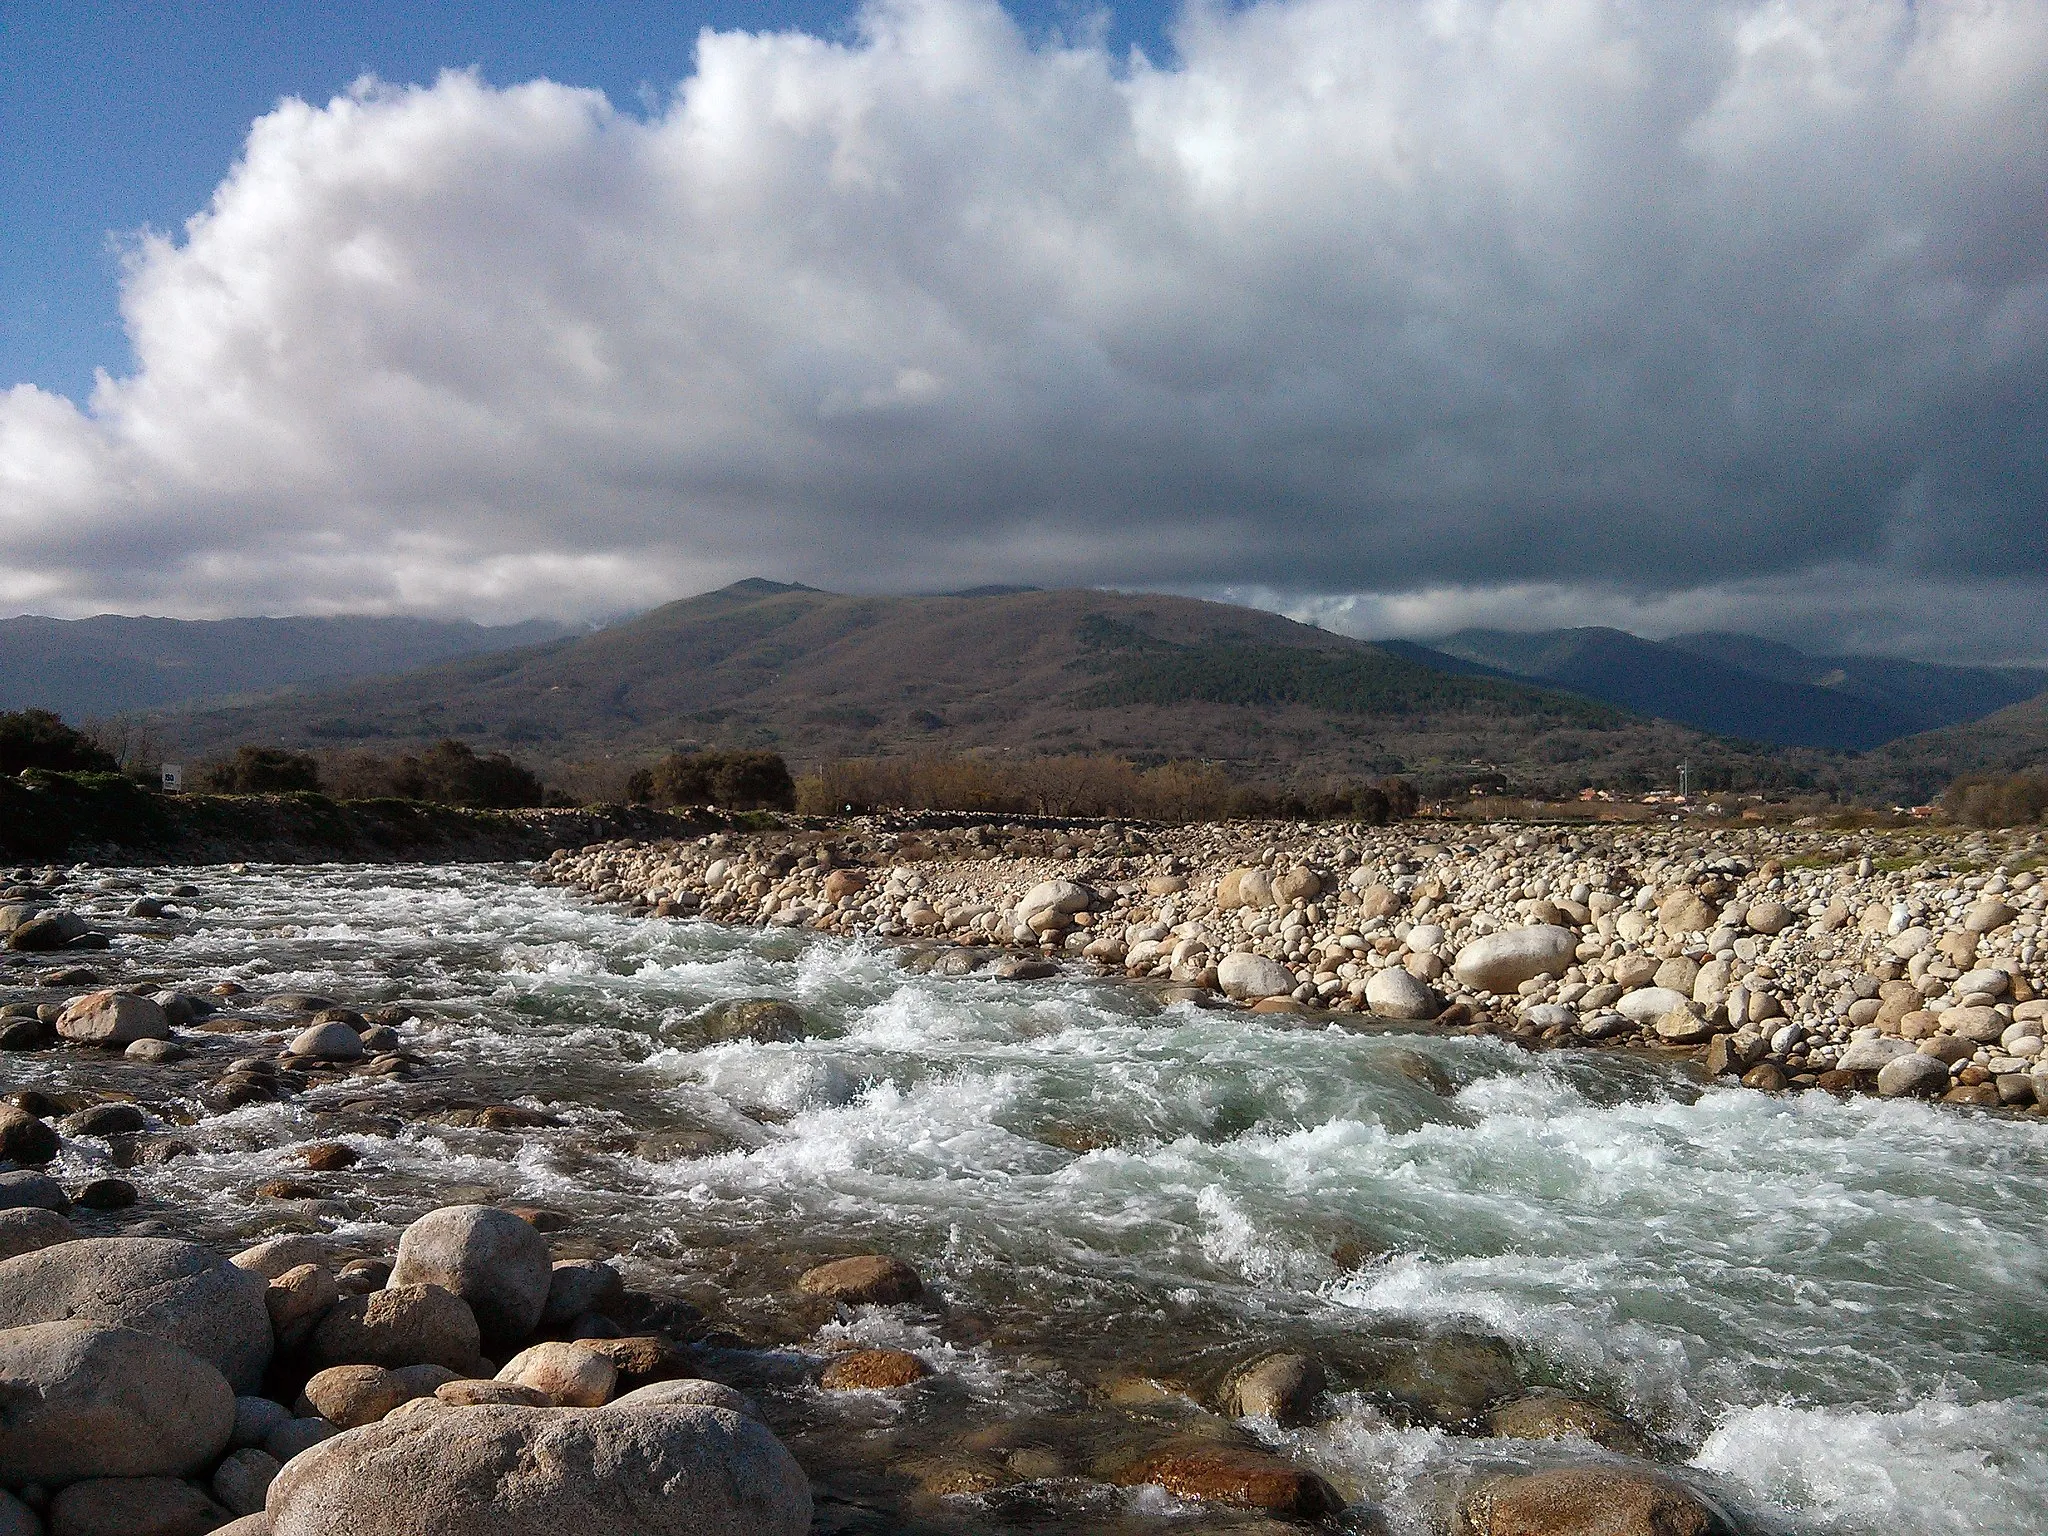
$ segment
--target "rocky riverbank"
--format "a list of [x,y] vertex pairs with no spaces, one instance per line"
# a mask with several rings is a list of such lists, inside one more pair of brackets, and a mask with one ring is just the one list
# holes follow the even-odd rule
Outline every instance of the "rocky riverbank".
[[1765,1090],[1808,1088],[1932,1097],[1985,1109],[2048,1113],[2048,943],[2042,833],[1850,833],[1765,829],[1624,831],[1416,825],[1379,829],[1322,824],[1036,827],[1022,824],[928,825],[869,818],[827,828],[613,843],[550,855],[535,877],[660,915],[873,935],[907,943],[906,964],[948,975],[988,974],[1026,982],[1067,972],[1128,974],[1187,1002],[1496,1035],[1530,1046],[1631,1047],[1692,1056],[1706,1072]]

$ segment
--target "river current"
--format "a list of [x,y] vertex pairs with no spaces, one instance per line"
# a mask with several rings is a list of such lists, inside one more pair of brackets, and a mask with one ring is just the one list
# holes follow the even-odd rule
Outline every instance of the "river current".
[[[642,918],[527,882],[518,868],[333,868],[123,872],[123,890],[198,884],[197,921],[118,942],[163,975],[422,1007],[418,1044],[438,1073],[485,1096],[551,1111],[560,1126],[505,1132],[409,1120],[396,1136],[352,1136],[363,1163],[323,1180],[366,1242],[451,1197],[532,1202],[576,1213],[576,1240],[619,1261],[634,1283],[690,1296],[742,1334],[811,1331],[776,1312],[805,1256],[885,1250],[916,1264],[944,1306],[940,1313],[872,1312],[824,1330],[921,1352],[944,1385],[901,1402],[793,1389],[777,1423],[821,1483],[822,1527],[852,1530],[1225,1530],[1240,1517],[1086,1479],[1088,1405],[1116,1374],[1156,1376],[1279,1340],[1331,1351],[1390,1330],[1464,1326],[1508,1341],[1524,1378],[1603,1400],[1662,1437],[1677,1468],[1757,1531],[1859,1536],[1912,1532],[2041,1533],[2048,1519],[2048,1124],[1868,1098],[1754,1094],[1620,1053],[1528,1053],[1493,1040],[1378,1034],[1174,1006],[1115,981],[1014,982],[908,975],[886,945]],[[1557,1459],[1552,1449],[1400,1423],[1341,1389],[1313,1428],[1262,1430],[1403,1536],[1436,1531],[1462,1482],[1484,1470]],[[314,1104],[253,1104],[206,1123],[201,1154],[132,1173],[150,1205],[248,1224],[251,1183],[298,1173]],[[877,1467],[937,1455],[962,1428],[1035,1415],[1057,1447],[1049,1475],[993,1496],[892,1506]],[[715,1000],[764,995],[794,1002],[819,1031],[800,1044],[702,1046],[689,1026]],[[691,1157],[646,1156],[650,1132],[694,1133]],[[93,1153],[72,1149],[63,1172],[85,1175]],[[21,1083],[63,1070],[8,1063]]]

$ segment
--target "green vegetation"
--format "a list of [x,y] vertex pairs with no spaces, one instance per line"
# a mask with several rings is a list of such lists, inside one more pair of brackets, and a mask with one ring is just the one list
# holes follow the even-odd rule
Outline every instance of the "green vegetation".
[[650,803],[664,807],[711,805],[730,810],[791,810],[797,805],[796,787],[783,757],[766,751],[731,752],[671,753],[652,769],[637,771],[629,785],[629,798],[637,803]]
[[196,788],[223,794],[282,793],[296,791],[317,791],[320,787],[319,765],[313,757],[277,749],[244,745],[232,757],[203,764],[196,773],[194,783]]
[[114,757],[82,733],[65,724],[57,714],[39,709],[0,713],[0,774],[15,775],[28,768],[59,772],[115,772],[119,766]]

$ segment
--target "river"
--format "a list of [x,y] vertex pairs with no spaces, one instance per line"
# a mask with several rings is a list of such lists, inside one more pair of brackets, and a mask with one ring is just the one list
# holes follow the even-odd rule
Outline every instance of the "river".
[[[1374,1338],[1454,1327],[1507,1340],[1521,1376],[1606,1402],[1662,1438],[1676,1467],[1757,1531],[1895,1536],[1897,1532],[2041,1533],[2048,1519],[2048,1125],[1902,1102],[1750,1093],[1617,1053],[1528,1053],[1493,1040],[1373,1034],[1159,1004],[1144,990],[1103,980],[1025,984],[907,975],[885,946],[641,918],[529,883],[515,867],[369,868],[113,871],[100,910],[184,879],[202,888],[198,921],[117,941],[164,976],[420,1006],[432,1020],[413,1037],[435,1070],[412,1084],[361,1083],[204,1120],[200,1155],[134,1171],[148,1214],[221,1241],[267,1228],[250,1186],[305,1171],[291,1156],[338,1094],[404,1120],[398,1135],[347,1135],[363,1162],[319,1182],[347,1211],[340,1230],[374,1247],[426,1206],[469,1197],[547,1204],[578,1215],[571,1251],[616,1254],[634,1284],[688,1296],[743,1336],[798,1339],[818,1324],[788,1311],[787,1276],[816,1255],[875,1249],[899,1254],[923,1272],[944,1310],[877,1312],[823,1331],[914,1349],[942,1374],[903,1401],[752,1383],[820,1486],[821,1528],[851,1530],[1209,1531],[1270,1525],[1077,1476],[1120,1417],[1101,1394],[1118,1377],[1178,1377],[1270,1343],[1299,1343],[1338,1361]],[[1390,1417],[1341,1374],[1320,1423],[1265,1433],[1403,1536],[1433,1532],[1466,1478],[1556,1452]],[[1012,1443],[977,1429],[1024,1420],[1046,1453],[1029,1479],[981,1499],[910,1499],[894,1471]],[[690,1024],[714,1000],[759,995],[793,1001],[819,1032],[800,1044],[700,1046]],[[505,1132],[430,1123],[416,1116],[420,1094],[451,1088],[553,1111],[560,1126]],[[16,1087],[77,1080],[63,1054],[0,1059]],[[710,1155],[652,1160],[641,1136],[691,1131]],[[82,1179],[99,1154],[75,1142],[59,1172]]]

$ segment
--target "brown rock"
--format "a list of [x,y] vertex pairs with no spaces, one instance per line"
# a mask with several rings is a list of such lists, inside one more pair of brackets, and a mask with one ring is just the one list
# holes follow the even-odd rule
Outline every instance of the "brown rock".
[[1466,1497],[1460,1510],[1460,1536],[1713,1536],[1726,1530],[1724,1522],[1695,1495],[1673,1481],[1647,1471],[1607,1466],[1564,1467],[1488,1480]]
[[1324,1368],[1313,1356],[1295,1352],[1275,1352],[1250,1361],[1227,1376],[1219,1393],[1220,1410],[1228,1417],[1269,1417],[1284,1426],[1296,1426],[1309,1421],[1316,1400],[1326,1388]]
[[914,1269],[899,1259],[878,1254],[844,1258],[814,1267],[800,1276],[797,1288],[805,1294],[821,1296],[848,1304],[894,1305],[915,1300],[922,1292],[922,1282]]
[[481,1348],[476,1318],[462,1298],[436,1285],[392,1285],[370,1294],[346,1298],[330,1309],[313,1331],[311,1350],[316,1364],[373,1364],[394,1368],[432,1362],[461,1374],[474,1366]]
[[565,1407],[598,1407],[610,1399],[617,1382],[617,1369],[607,1356],[575,1342],[542,1342],[520,1352],[497,1373],[496,1381],[528,1387],[545,1394],[554,1404]]
[[1495,1407],[1486,1417],[1490,1433],[1501,1437],[1543,1440],[1584,1439],[1608,1449],[1627,1454],[1642,1455],[1646,1449],[1644,1438],[1635,1427],[1603,1408],[1545,1388],[1531,1392]]
[[1859,1084],[1859,1073],[1836,1069],[1819,1073],[1815,1085],[1825,1091],[1836,1094],[1846,1094],[1855,1091]]
[[41,1120],[10,1105],[0,1107],[0,1158],[23,1166],[47,1164],[58,1156],[61,1144],[58,1134]]
[[266,1292],[266,1305],[279,1343],[288,1348],[303,1342],[321,1318],[341,1300],[342,1294],[334,1273],[322,1264],[302,1264],[272,1280]]
[[1159,1485],[1178,1497],[1214,1502],[1312,1520],[1342,1512],[1343,1499],[1321,1478],[1269,1452],[1253,1448],[1198,1442],[1184,1442],[1162,1447],[1119,1470],[1112,1479],[1121,1486]]
[[1787,1085],[1786,1075],[1780,1067],[1770,1063],[1761,1063],[1744,1074],[1741,1080],[1743,1086],[1761,1091],[1774,1092],[1783,1091]]
[[325,1172],[336,1171],[355,1165],[361,1158],[353,1148],[341,1143],[318,1143],[305,1148],[300,1155],[302,1160],[310,1170]]
[[48,1512],[51,1536],[202,1536],[221,1527],[229,1513],[188,1483],[169,1477],[95,1479],[71,1484],[55,1495]]
[[929,1368],[915,1356],[903,1351],[884,1349],[858,1350],[835,1358],[819,1377],[819,1385],[829,1390],[889,1390],[909,1386],[929,1375]]
[[441,1384],[434,1392],[435,1399],[453,1406],[472,1406],[487,1404],[539,1407],[556,1406],[547,1394],[535,1388],[514,1382],[465,1378]]
[[695,1372],[687,1353],[665,1339],[651,1336],[636,1336],[616,1339],[593,1339],[580,1341],[584,1347],[603,1355],[612,1362],[618,1373],[620,1386],[628,1388],[656,1382],[690,1378]]
[[435,1396],[439,1387],[458,1378],[455,1373],[434,1365],[414,1366],[395,1370],[369,1365],[345,1365],[322,1370],[309,1379],[303,1390],[300,1406],[302,1413],[322,1417],[346,1430],[380,1421],[397,1406],[418,1398]]

